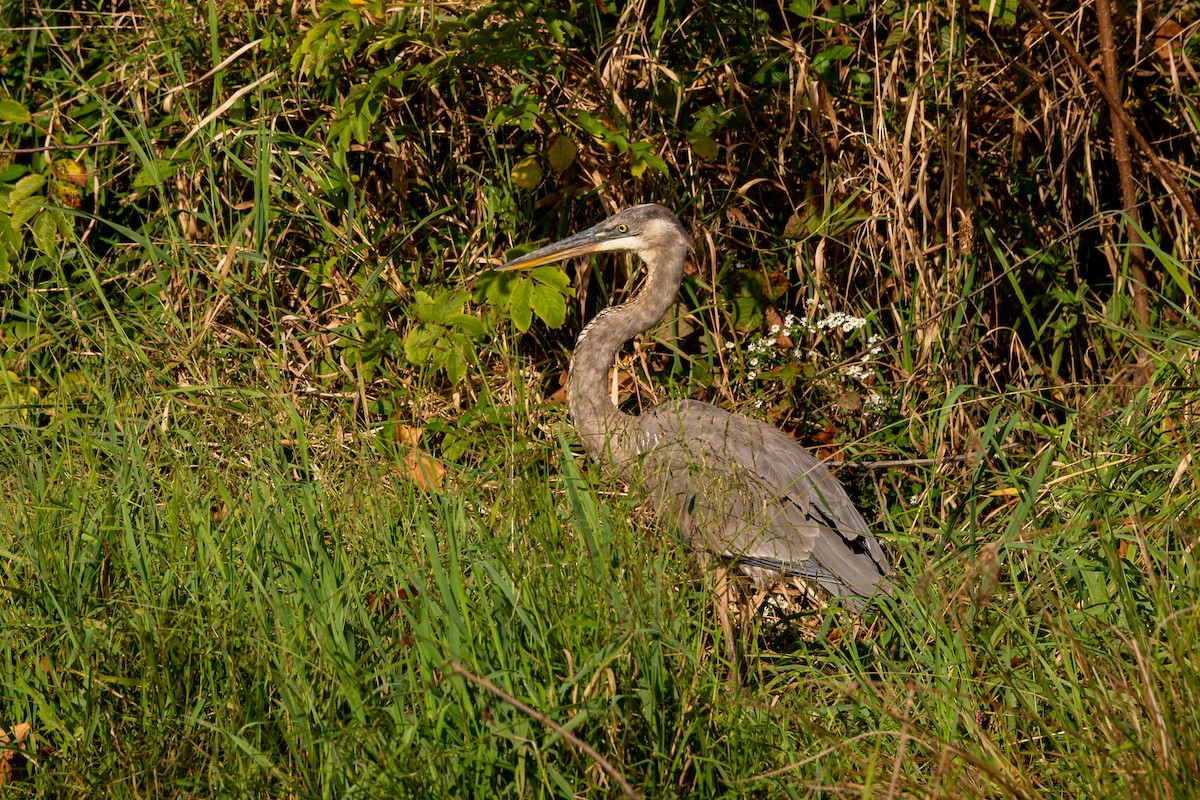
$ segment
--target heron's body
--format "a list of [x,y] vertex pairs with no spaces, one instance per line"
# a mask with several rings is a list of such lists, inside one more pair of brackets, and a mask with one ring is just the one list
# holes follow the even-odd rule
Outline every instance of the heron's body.
[[631,302],[603,310],[581,332],[575,348],[568,385],[568,404],[586,450],[602,466],[647,488],[665,516],[690,546],[735,559],[740,568],[762,582],[786,574],[814,581],[853,610],[862,610],[869,596],[888,591],[889,564],[878,543],[843,489],[821,462],[788,435],[767,424],[696,401],[669,402],[636,416],[623,413],[609,398],[606,377],[621,347],[628,339],[657,323],[673,302],[679,286],[690,236],[671,212],[658,205],[643,205],[624,210],[594,227],[509,262],[502,269],[530,267],[592,252],[625,250],[636,252],[650,269],[644,287]]

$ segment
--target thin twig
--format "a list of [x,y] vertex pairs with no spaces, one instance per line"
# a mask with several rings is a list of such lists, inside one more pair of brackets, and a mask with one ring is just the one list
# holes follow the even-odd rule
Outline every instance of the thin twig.
[[468,671],[452,660],[447,660],[443,666],[492,693],[506,703],[550,728],[580,750],[591,759],[620,786],[625,796],[641,800],[642,795],[634,789],[618,770],[594,749],[574,734],[540,712],[525,704],[508,694],[491,682]]
[[[964,461],[974,458],[983,458],[986,454],[982,452],[976,452],[929,458],[917,458],[880,461],[839,461],[829,462],[830,466],[839,467],[848,467],[868,469],[882,469],[915,466],[934,466]],[[997,447],[995,452],[1002,452],[1022,446],[1020,442],[1008,442]]]
[[73,144],[61,144],[22,148],[0,148],[0,154],[32,154],[44,152],[51,152],[89,149],[97,147],[119,145],[124,143],[117,140],[102,141]]

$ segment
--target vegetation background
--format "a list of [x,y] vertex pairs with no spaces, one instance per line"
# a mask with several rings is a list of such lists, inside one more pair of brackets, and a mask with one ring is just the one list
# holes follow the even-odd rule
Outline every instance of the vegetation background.
[[[1197,663],[1200,509],[1196,190],[1200,160],[1200,21],[1191,3],[1023,0],[1015,5],[874,0],[496,2],[9,0],[0,11],[0,773],[4,796],[645,797],[1194,797],[1200,794],[1200,667]],[[697,238],[677,310],[621,357],[615,380],[629,409],[688,394],[773,421],[831,459],[896,561],[899,591],[857,627],[832,607],[743,617],[737,664],[727,659],[711,607],[711,580],[624,487],[604,482],[581,458],[558,394],[572,336],[594,311],[628,295],[633,265],[614,258],[503,282],[486,272],[513,246],[560,236],[643,200],[672,206]]]

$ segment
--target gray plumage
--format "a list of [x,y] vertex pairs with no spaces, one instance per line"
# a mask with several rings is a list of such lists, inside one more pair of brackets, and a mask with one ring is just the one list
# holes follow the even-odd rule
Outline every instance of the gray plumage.
[[609,399],[607,375],[625,341],[657,324],[676,297],[691,239],[678,219],[663,206],[648,204],[627,209],[588,229],[508,262],[500,270],[527,268],[599,251],[633,251],[649,268],[644,287],[630,302],[602,310],[579,334],[571,364],[568,385],[568,405],[586,451],[603,467],[648,489],[661,512],[690,546],[735,559],[739,568],[764,585],[783,575],[796,575],[816,584],[854,611],[862,611],[871,595],[890,592],[888,560],[861,515],[826,466],[786,434],[765,423],[695,401],[671,401],[637,416],[625,414]]

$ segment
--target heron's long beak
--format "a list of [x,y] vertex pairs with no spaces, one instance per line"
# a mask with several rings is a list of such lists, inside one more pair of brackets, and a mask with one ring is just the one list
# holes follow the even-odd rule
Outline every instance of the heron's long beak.
[[577,256],[589,254],[598,250],[605,240],[597,237],[596,228],[590,228],[516,258],[497,268],[496,271],[508,271],[530,268],[564,260]]

